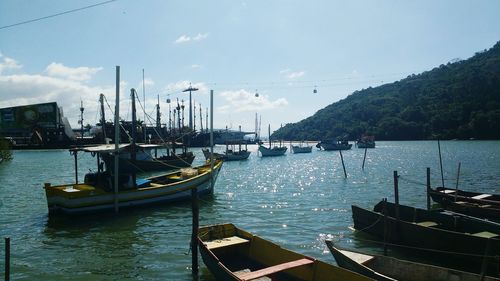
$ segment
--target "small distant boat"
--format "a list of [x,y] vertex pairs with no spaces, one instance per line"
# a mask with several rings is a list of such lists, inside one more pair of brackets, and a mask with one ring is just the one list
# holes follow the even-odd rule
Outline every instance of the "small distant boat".
[[298,253],[287,250],[274,243],[240,229],[232,224],[221,224],[201,227],[198,234],[198,243],[201,255],[205,264],[218,281],[269,280],[296,280],[319,281],[354,281],[373,280],[361,275]]
[[359,148],[375,148],[375,143],[374,136],[368,136],[364,135],[364,136],[357,140],[356,145]]
[[136,178],[135,173],[126,172],[119,169],[118,186],[115,190],[114,177],[114,171],[104,167],[100,162],[103,154],[111,153],[114,145],[103,145],[105,146],[77,148],[70,150],[75,157],[75,165],[77,164],[77,152],[89,152],[93,155],[97,155],[98,167],[96,172],[86,174],[83,182],[79,183],[77,173],[75,183],[62,185],[53,185],[46,183],[44,187],[46,195],[49,214],[62,213],[71,215],[97,212],[107,210],[112,210],[116,205],[120,208],[126,208],[145,205],[185,200],[191,198],[191,189],[196,188],[200,196],[213,193],[212,178],[215,180],[222,166],[222,160],[217,160],[213,165],[213,171],[210,164],[189,168],[184,168],[170,173],[143,179]]
[[296,154],[299,153],[311,153],[312,151],[312,146],[307,145],[307,142],[305,145],[302,141],[300,144],[301,145],[292,145],[292,152]]
[[[482,257],[487,253],[500,253],[500,224],[454,213],[430,211],[392,203],[383,200],[374,206],[372,211],[352,205],[352,213],[354,224],[354,228],[375,236],[379,239],[392,244],[408,246],[423,250],[431,251],[434,257],[443,257],[439,262],[455,263],[445,266],[456,267],[470,271],[479,272],[483,265]],[[491,276],[499,275],[500,261],[495,258],[488,258],[487,267]],[[453,254],[453,261],[443,258]]]
[[324,151],[341,150],[347,150],[351,149],[352,145],[353,144],[349,144],[347,140],[343,139],[342,140],[338,139],[336,140],[327,140],[321,141],[315,146],[318,148],[326,150]]
[[259,145],[259,152],[260,152],[262,157],[275,156],[281,156],[286,154],[287,148],[286,146],[276,146],[268,148],[262,145]]
[[270,135],[270,124],[268,128],[269,140],[269,147],[266,147],[261,144],[262,145],[259,145],[258,151],[260,152],[262,157],[275,156],[281,156],[286,154],[287,148],[286,146],[281,146],[281,141],[279,146],[275,145],[276,146],[272,146],[272,143]]
[[440,204],[443,208],[468,215],[493,221],[500,222],[500,195],[476,192],[465,191],[457,189],[439,187],[435,189],[429,189],[429,194],[434,201]]
[[[242,149],[242,143],[238,141],[236,142],[227,142],[226,145],[226,149],[224,153],[223,154],[214,152],[214,158],[219,159],[221,159],[225,161],[237,161],[244,160],[248,159],[248,158],[251,153],[247,148],[247,143],[245,142],[244,144],[246,149]],[[211,154],[209,150],[210,149],[202,149],[203,152],[206,159],[206,160],[210,159]],[[236,146],[238,146],[238,148],[236,151]]]
[[336,261],[337,265],[343,268],[350,270],[379,281],[393,281],[397,280],[414,281],[419,281],[424,280],[428,281],[437,280],[476,281],[476,280],[491,281],[500,280],[500,279],[484,276],[482,280],[480,275],[463,271],[404,260],[397,259],[392,257],[376,255],[371,255],[355,251],[342,249],[334,246],[332,240],[325,240],[326,244]]

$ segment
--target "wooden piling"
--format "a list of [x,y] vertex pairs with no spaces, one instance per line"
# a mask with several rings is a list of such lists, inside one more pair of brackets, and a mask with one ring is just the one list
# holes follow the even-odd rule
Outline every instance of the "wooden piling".
[[191,242],[192,264],[192,273],[193,277],[198,276],[198,245],[197,241],[199,225],[199,211],[198,196],[197,187],[191,189],[192,215],[192,233]]
[[365,147],[364,156],[363,161],[362,168],[364,171],[365,162],[367,151],[367,147]]
[[441,150],[440,145],[440,141],[438,138],[438,150],[439,154],[440,168],[441,173],[442,185],[443,189],[445,187],[444,180],[443,168],[442,161]]
[[342,164],[345,177],[346,179],[347,177],[347,175],[345,166],[342,153],[342,150],[339,150],[340,155]]
[[384,226],[383,224],[384,229],[383,236],[383,250],[384,256],[387,256],[387,224],[388,226],[387,217],[387,200],[385,197],[383,200],[384,207],[383,210],[383,220]]
[[70,153],[74,155],[74,159],[75,173],[75,183],[78,184],[78,168],[77,151],[75,150]]
[[430,169],[428,166],[426,169],[426,177],[427,179],[426,184],[426,188],[427,206],[427,210],[430,210],[431,206],[430,195],[431,184],[430,177]]
[[461,162],[459,162],[458,164],[457,177],[456,182],[455,193],[454,200],[456,203],[457,199],[458,189],[459,182],[460,170],[461,166]]
[[398,175],[397,171],[395,171],[393,172],[394,182],[394,187],[395,205],[395,211],[396,219],[399,223],[400,216],[399,218],[399,198],[398,181]]
[[9,281],[10,279],[10,239],[9,237],[5,237],[5,281]]

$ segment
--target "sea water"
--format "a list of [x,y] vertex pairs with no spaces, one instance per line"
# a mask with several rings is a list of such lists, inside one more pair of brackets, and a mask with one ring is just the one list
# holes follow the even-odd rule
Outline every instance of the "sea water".
[[[288,154],[279,157],[263,158],[257,156],[257,146],[248,146],[252,153],[247,161],[225,162],[216,182],[214,195],[200,200],[200,225],[230,223],[294,251],[331,263],[336,263],[324,244],[324,239],[331,239],[342,246],[354,248],[367,245],[371,251],[377,251],[379,246],[365,243],[352,230],[351,204],[371,208],[384,197],[394,202],[394,170],[399,174],[399,203],[426,208],[426,167],[431,168],[431,182],[433,187],[443,185],[455,188],[457,181],[457,167],[461,163],[458,188],[489,193],[500,193],[500,141],[441,141],[443,175],[441,176],[437,141],[422,141],[388,142],[378,141],[376,148],[366,150],[365,166],[362,170],[365,149],[354,148],[342,152],[347,178],[345,178],[339,151],[320,151],[315,148],[308,154]],[[67,150],[46,151],[14,151],[12,161],[0,164],[0,236],[11,238],[11,280],[192,280],[190,242],[192,216],[189,202],[122,211],[117,215],[109,213],[71,218],[49,218],[43,183],[57,184],[72,183],[75,179],[74,159]],[[79,181],[90,170],[95,170],[97,160],[90,155],[79,154],[78,171]],[[200,280],[214,280],[200,258]],[[204,162],[202,150],[193,148],[196,158],[193,166]],[[2,264],[5,251],[3,240],[0,249]],[[221,152],[224,147],[215,147]]]

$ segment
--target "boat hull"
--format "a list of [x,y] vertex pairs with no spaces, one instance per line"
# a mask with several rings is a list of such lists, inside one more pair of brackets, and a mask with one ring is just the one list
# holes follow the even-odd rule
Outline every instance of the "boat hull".
[[311,153],[312,151],[312,146],[292,146],[292,152],[296,154],[299,153]]
[[349,150],[352,148],[352,144],[346,144],[328,143],[320,143],[320,146],[326,151],[330,151],[345,150]]

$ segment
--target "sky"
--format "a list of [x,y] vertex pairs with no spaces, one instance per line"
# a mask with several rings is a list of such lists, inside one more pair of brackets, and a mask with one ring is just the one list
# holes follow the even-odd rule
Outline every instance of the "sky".
[[478,52],[492,47],[500,38],[500,1],[429,0],[413,1],[259,0],[247,1],[225,0],[202,1],[160,0],[73,0],[0,0],[0,108],[46,102],[57,102],[73,127],[78,127],[80,102],[84,107],[84,123],[93,125],[99,121],[99,93],[106,96],[106,120],[112,120],[116,93],[116,66],[120,66],[120,118],[131,120],[131,89],[135,88],[141,102],[137,105],[139,118],[154,124],[156,102],[159,98],[163,124],[169,123],[169,106],[173,111],[178,99],[185,102],[185,125],[189,122],[189,94],[182,91],[191,85],[199,89],[191,94],[196,109],[195,128],[200,129],[199,109],[201,104],[204,128],[207,109],[210,105],[210,90],[214,91],[214,127],[255,131],[256,114],[260,115],[262,134],[266,135],[268,123],[273,131],[286,124],[303,120],[328,105],[345,98],[354,91],[393,82],[413,74],[417,74],[457,59],[466,59]]

